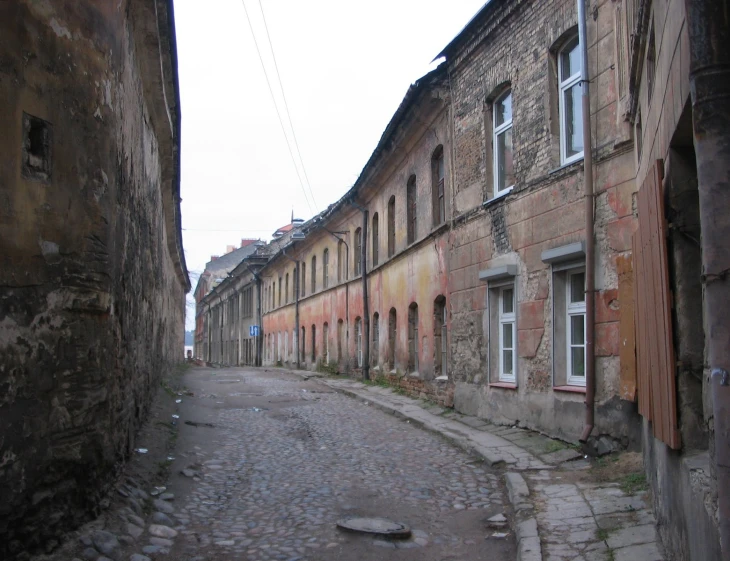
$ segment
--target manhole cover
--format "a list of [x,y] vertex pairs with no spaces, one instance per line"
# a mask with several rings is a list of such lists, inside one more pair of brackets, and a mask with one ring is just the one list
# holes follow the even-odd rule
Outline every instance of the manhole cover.
[[411,536],[411,530],[406,525],[388,520],[383,518],[359,517],[345,518],[337,522],[337,527],[347,531],[376,534],[392,538],[407,538]]

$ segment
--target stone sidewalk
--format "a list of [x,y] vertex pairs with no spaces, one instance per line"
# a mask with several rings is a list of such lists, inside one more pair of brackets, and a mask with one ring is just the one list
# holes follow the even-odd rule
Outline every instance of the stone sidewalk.
[[[335,390],[441,435],[460,447],[482,458],[492,466],[505,469],[505,480],[515,515],[513,526],[518,544],[518,561],[663,561],[655,528],[655,521],[647,492],[625,489],[617,482],[587,482],[577,475],[587,472],[592,465],[577,450],[563,443],[525,429],[493,425],[481,419],[463,415],[431,403],[401,395],[386,387],[366,384],[345,378],[321,377],[320,381]],[[308,379],[313,374],[294,371]]]

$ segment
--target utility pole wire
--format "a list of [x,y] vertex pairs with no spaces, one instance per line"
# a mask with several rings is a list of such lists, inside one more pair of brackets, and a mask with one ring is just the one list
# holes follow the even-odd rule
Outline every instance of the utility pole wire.
[[288,104],[280,74],[268,27],[263,9],[261,0],[258,0],[259,5],[262,16],[267,37],[275,67],[276,73],[283,99],[286,112],[292,133],[292,135],[297,153],[305,180],[316,211],[318,209],[301,154],[288,106]]
[[241,0],[248,23],[262,67],[270,94],[282,129],[290,156],[306,201],[311,214],[315,214],[307,196],[307,192],[294,156],[278,106],[274,94],[262,56],[244,0]]

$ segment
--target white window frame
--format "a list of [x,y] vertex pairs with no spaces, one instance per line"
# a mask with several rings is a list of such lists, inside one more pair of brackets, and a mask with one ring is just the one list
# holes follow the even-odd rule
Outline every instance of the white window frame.
[[[499,338],[499,342],[498,346],[499,352],[499,382],[516,383],[516,377],[516,300],[515,287],[514,282],[503,286],[499,287],[498,310]],[[504,351],[506,350],[504,344],[504,325],[511,325],[512,337],[512,345],[510,349],[512,354],[512,373],[505,373],[504,368]],[[504,295],[506,290],[511,290],[512,294],[512,313],[504,313]]]
[[[566,331],[565,335],[566,339],[566,350],[567,384],[574,386],[586,386],[585,366],[587,362],[586,351],[586,310],[585,277],[585,267],[566,270]],[[584,376],[572,376],[572,349],[581,346],[572,344],[572,318],[576,316],[581,316],[583,320],[583,334]],[[584,298],[582,302],[571,303],[571,296],[572,278],[578,274],[583,274],[584,280]]]
[[[567,44],[570,44],[578,36],[573,36],[568,41],[566,45],[558,53],[557,61],[558,71],[559,103],[560,139],[561,164],[568,164],[583,158],[584,150],[569,157],[566,157],[567,147],[567,141],[566,120],[567,116],[565,108],[565,97],[568,91],[575,85],[580,83],[581,77],[581,64],[576,72],[570,76],[564,78],[562,75],[562,58],[567,49]],[[578,42],[577,47],[582,58],[582,52],[580,42]],[[586,115],[581,117],[585,119]]]
[[499,184],[499,163],[498,140],[499,136],[505,134],[512,129],[512,118],[496,127],[496,108],[499,103],[512,94],[511,88],[502,93],[495,101],[493,105],[493,121],[494,125],[493,130],[493,172],[494,192],[493,196],[496,197],[507,193],[512,190],[514,184],[505,187],[500,189]]

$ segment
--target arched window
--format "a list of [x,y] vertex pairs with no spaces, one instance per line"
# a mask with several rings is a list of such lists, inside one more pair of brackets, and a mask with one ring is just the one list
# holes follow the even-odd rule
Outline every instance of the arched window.
[[322,339],[322,352],[323,360],[325,364],[329,364],[330,359],[329,354],[328,323],[324,322],[323,326]]
[[354,271],[357,278],[361,273],[361,268],[362,246],[362,231],[360,227],[355,230],[355,240],[354,263]]
[[412,243],[416,240],[417,234],[417,201],[416,176],[412,175],[408,180],[407,189],[407,240],[408,244]]
[[300,266],[301,268],[301,272],[300,293],[301,297],[305,296],[306,292],[306,263],[302,262],[301,262]]
[[301,328],[301,341],[299,342],[299,346],[301,359],[301,363],[304,364],[306,363],[306,335],[305,328],[303,325]]
[[397,329],[397,320],[395,308],[391,308],[389,312],[388,325],[388,338],[389,346],[388,350],[389,354],[389,367],[391,371],[396,369],[396,351]]
[[432,205],[433,227],[437,226],[443,223],[446,219],[445,204],[445,181],[444,154],[443,145],[437,147],[432,156],[432,163],[431,167],[432,177]]
[[392,257],[395,253],[395,197],[394,195],[389,199],[388,206],[388,214],[387,218],[388,224],[387,228],[388,242],[388,258]]
[[434,372],[435,376],[447,376],[447,320],[446,301],[444,296],[440,295],[434,300]]
[[316,291],[316,268],[317,264],[316,260],[316,256],[313,256],[311,260],[311,269],[310,273],[311,283],[311,292],[313,295]]
[[362,319],[358,316],[355,320],[355,335],[356,357],[358,367],[362,367],[363,363],[362,342]]
[[376,311],[373,315],[372,326],[372,333],[371,356],[371,363],[373,366],[377,366],[379,362],[379,315]]
[[408,337],[409,353],[408,372],[418,372],[419,337],[418,328],[418,305],[414,302],[409,305],[408,322]]
[[278,306],[281,307],[282,303],[282,278],[283,277],[279,276],[278,283]]
[[511,90],[507,90],[496,99],[493,105],[493,148],[494,176],[494,193],[495,197],[507,191],[513,187],[515,182],[513,162],[512,135],[512,95]]
[[338,283],[342,282],[343,280],[347,280],[348,274],[347,251],[347,247],[344,241],[340,240],[337,247],[337,258],[338,262],[337,266],[338,273],[337,277]]
[[289,273],[287,273],[285,277],[285,303],[289,304]]
[[329,261],[329,251],[327,247],[323,252],[323,265],[322,263],[323,269],[322,273],[323,281],[323,289],[328,288],[328,283]]
[[375,267],[379,264],[379,219],[377,211],[373,216],[372,221],[372,266]]
[[316,326],[312,324],[311,329],[311,361],[313,365],[316,361]]
[[344,330],[344,323],[342,319],[338,319],[337,326],[337,358],[339,363],[343,358],[343,352]]
[[580,159],[583,155],[583,122],[581,88],[580,78],[582,58],[578,35],[576,34],[568,40],[558,54],[558,79],[560,126],[561,154],[561,163],[566,164]]

